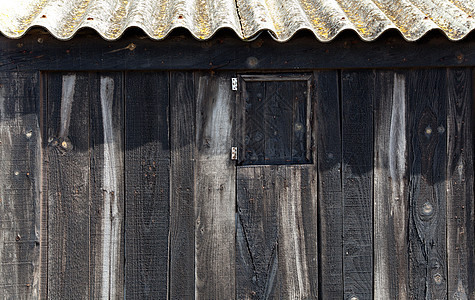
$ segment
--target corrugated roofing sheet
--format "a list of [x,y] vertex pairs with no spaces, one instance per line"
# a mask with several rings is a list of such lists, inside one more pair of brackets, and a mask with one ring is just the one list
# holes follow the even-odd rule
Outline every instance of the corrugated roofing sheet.
[[260,31],[268,31],[277,41],[287,41],[300,29],[307,29],[313,32],[319,41],[330,41],[343,30],[348,29],[356,31],[363,40],[370,41],[375,39],[387,29],[397,29],[406,40],[413,41],[418,39],[430,30],[441,29],[451,41],[461,39],[474,29],[475,2],[471,0],[127,0],[0,0],[0,30],[6,37],[19,38],[34,26],[40,26],[45,28],[58,39],[70,39],[79,29],[87,27],[95,29],[106,40],[117,40],[128,27],[139,27],[153,39],[162,40],[175,28],[180,27],[188,29],[197,39],[208,39],[221,28],[231,28],[243,40],[253,39]]

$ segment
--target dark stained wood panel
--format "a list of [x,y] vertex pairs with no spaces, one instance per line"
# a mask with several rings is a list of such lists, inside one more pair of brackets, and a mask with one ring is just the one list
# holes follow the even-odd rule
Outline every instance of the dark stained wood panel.
[[194,195],[195,169],[194,159],[196,142],[195,123],[196,110],[195,105],[193,72],[170,72],[170,145],[171,149],[170,182],[170,247],[169,262],[170,266],[169,281],[169,299],[194,299],[195,291],[195,199]]
[[48,299],[89,299],[90,265],[90,197],[91,193],[90,184],[91,168],[90,163],[89,84],[89,77],[88,73],[72,74],[50,73],[48,77],[47,109],[48,113],[46,138],[48,142],[46,153],[48,214]]
[[342,181],[343,203],[343,269],[345,300],[356,296],[359,300],[372,298],[373,288],[373,194],[373,102],[375,83],[374,71],[369,70],[345,71],[341,72],[342,108],[342,152],[343,156]]
[[118,41],[106,41],[94,32],[87,31],[80,32],[68,41],[59,40],[49,34],[40,34],[30,31],[22,39],[9,39],[0,35],[0,51],[2,55],[0,62],[0,70],[6,71],[27,70],[31,71],[44,70],[211,70],[282,70],[362,68],[392,68],[468,66],[475,66],[475,41],[470,37],[454,43],[438,32],[430,33],[417,42],[406,42],[399,34],[392,32],[385,33],[375,41],[368,43],[352,33],[344,33],[330,43],[322,43],[311,34],[302,33],[295,36],[288,42],[282,43],[274,40],[264,33],[253,41],[242,41],[226,30],[219,32],[211,39],[205,42],[194,39],[191,35],[181,33],[173,34],[158,43],[142,33],[132,29],[127,31]]
[[313,166],[265,166],[249,167],[238,167],[237,176],[237,203],[236,292],[238,299],[318,299],[318,265],[316,172]]
[[90,293],[92,299],[120,299],[124,298],[124,196],[124,118],[123,73],[91,73],[89,82],[90,96],[90,168],[90,242]]
[[447,271],[448,299],[475,299],[475,259],[474,255],[475,243],[474,237],[475,233],[474,226],[474,198],[473,139],[474,135],[473,128],[473,72],[470,68],[447,69],[447,92],[448,96],[447,111],[447,232]]
[[240,142],[240,164],[245,165],[306,163],[310,162],[310,121],[311,112],[310,103],[310,75],[280,74],[282,75],[242,75],[240,83],[241,87],[237,108],[238,118],[238,127],[241,132],[237,134]]
[[38,73],[0,72],[0,294],[3,299],[38,299],[40,291],[40,221],[41,207],[40,203],[41,177],[41,134],[39,126],[39,110],[40,96],[39,78]]
[[125,296],[129,299],[141,299],[145,298],[160,299],[167,299],[168,287],[168,246],[170,203],[170,160],[169,121],[168,117],[169,111],[169,78],[167,72],[126,72],[125,77],[125,107],[125,189],[126,193],[125,208]]
[[195,74],[196,114],[196,139],[195,170],[196,174],[195,185],[195,258],[196,290],[195,294],[197,298],[235,299],[235,178],[236,174],[235,162],[230,160],[230,152],[233,145],[233,126],[235,115],[235,93],[230,89],[232,73],[224,72],[217,74],[200,72]]
[[339,89],[339,71],[319,71],[314,73],[316,80],[314,105],[315,109],[314,118],[317,125],[313,131],[317,151],[315,160],[317,164],[318,170],[319,239],[320,259],[319,263],[320,285],[320,299],[343,299],[343,211],[341,171],[342,163],[341,127]]
[[375,105],[374,120],[374,253],[374,299],[409,299],[409,285],[408,231],[409,209],[408,196],[409,192],[408,185],[408,164],[409,140],[407,127],[409,114],[406,93],[405,73],[388,71],[376,71],[376,82],[374,92]]
[[426,70],[415,70],[408,73],[406,79],[406,89],[408,108],[411,113],[408,125],[409,129],[410,142],[409,205],[409,280],[410,299],[447,299],[447,262],[446,239],[446,215],[447,199],[446,195],[447,129],[447,96],[446,71],[442,69],[428,69]]

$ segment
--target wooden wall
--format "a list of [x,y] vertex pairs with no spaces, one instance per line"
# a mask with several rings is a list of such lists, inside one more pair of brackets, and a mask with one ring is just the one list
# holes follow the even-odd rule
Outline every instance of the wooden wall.
[[473,156],[474,127],[473,77],[471,68],[441,68],[433,69],[375,70],[333,70],[305,72],[310,84],[308,121],[311,145],[308,163],[241,166],[230,159],[230,148],[241,143],[242,115],[249,107],[239,104],[244,90],[231,91],[231,78],[239,75],[234,71],[199,72],[171,71],[0,73],[0,294],[3,299],[194,299],[475,299],[475,268]]

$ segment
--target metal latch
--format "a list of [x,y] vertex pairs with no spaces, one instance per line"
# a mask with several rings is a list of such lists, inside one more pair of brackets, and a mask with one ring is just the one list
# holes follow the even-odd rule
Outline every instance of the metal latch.
[[232,147],[231,150],[231,160],[237,160],[238,158],[238,148],[236,147]]
[[232,89],[233,91],[237,91],[238,85],[238,83],[237,78],[232,78],[231,81]]

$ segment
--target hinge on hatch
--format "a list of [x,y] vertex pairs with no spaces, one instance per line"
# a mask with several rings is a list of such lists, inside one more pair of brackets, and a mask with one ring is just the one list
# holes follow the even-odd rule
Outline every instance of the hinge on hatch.
[[238,87],[238,83],[237,78],[232,78],[231,81],[232,90],[235,91],[237,91]]
[[231,160],[237,160],[238,158],[238,148],[236,147],[232,147],[231,150]]

